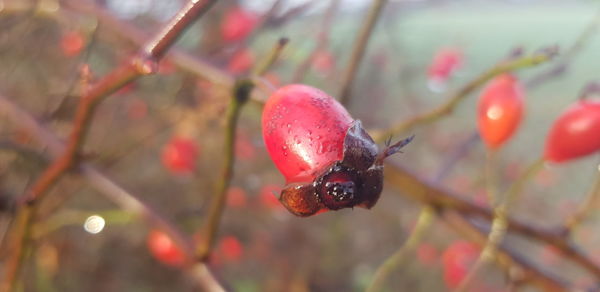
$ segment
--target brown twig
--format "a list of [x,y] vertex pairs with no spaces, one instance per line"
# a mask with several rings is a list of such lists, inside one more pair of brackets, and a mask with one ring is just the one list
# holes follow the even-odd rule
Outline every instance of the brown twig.
[[591,189],[586,197],[581,203],[576,211],[567,219],[565,223],[564,230],[567,234],[571,232],[591,215],[592,211],[593,211],[600,206],[600,166],[597,171],[597,176],[593,185]]
[[222,172],[216,186],[213,198],[203,227],[201,240],[196,250],[196,254],[200,261],[205,261],[209,255],[215,240],[224,209],[227,196],[227,190],[230,184],[233,174],[235,159],[234,151],[235,147],[237,124],[240,112],[242,108],[250,98],[250,94],[255,85],[254,79],[267,71],[278,58],[288,41],[286,38],[282,38],[270,53],[253,71],[251,77],[242,79],[236,82],[233,88],[231,101],[227,110],[226,117],[224,148],[224,158],[222,168]]
[[340,90],[338,97],[342,104],[347,105],[350,100],[351,91],[354,79],[358,70],[367,46],[372,34],[373,29],[387,1],[385,0],[374,0],[357,38],[353,47],[349,62],[342,78]]
[[[507,269],[511,269],[518,268],[523,279],[527,279],[539,288],[544,291],[558,292],[569,291],[568,285],[557,277],[546,272],[541,268],[536,266],[510,248],[506,244],[501,244],[495,258],[502,265]],[[443,221],[453,228],[463,236],[472,240],[481,245],[485,244],[486,238],[486,231],[480,229],[460,215],[455,212],[449,210],[447,211],[442,211]]]
[[175,42],[189,25],[209,9],[217,0],[206,0],[202,1],[189,1],[163,29],[146,43],[138,53],[132,57],[125,63],[108,74],[93,86],[82,96],[77,109],[76,114],[66,147],[61,155],[56,158],[34,183],[28,191],[22,198],[21,204],[17,211],[16,220],[11,226],[12,234],[7,246],[11,251],[8,259],[6,272],[0,288],[3,291],[12,291],[17,280],[24,255],[23,251],[27,246],[30,226],[36,211],[36,204],[61,177],[76,164],[92,120],[95,109],[104,98],[142,75],[150,74],[156,71],[158,61]]
[[[191,263],[193,259],[193,254],[191,246],[191,240],[173,224],[151,207],[115,183],[107,177],[86,163],[78,164],[79,172],[90,184],[94,189],[124,210],[143,219],[151,225],[162,230],[172,238],[177,245],[181,247]],[[64,152],[65,146],[60,140],[47,129],[40,124],[29,114],[5,97],[0,94],[0,115],[6,116],[16,125],[30,133],[32,137],[47,148],[49,155],[53,158],[57,158]],[[197,263],[189,269],[203,271],[201,275],[192,272],[195,278],[201,286],[206,288],[206,291],[214,291],[209,289],[219,284],[217,282],[209,271],[204,271]]]
[[339,5],[340,0],[331,0],[328,8],[323,16],[322,21],[320,27],[321,29],[317,36],[317,43],[315,47],[306,59],[300,64],[298,66],[294,74],[292,79],[292,83],[301,82],[309,68],[310,68],[319,52],[325,49],[328,45],[329,41],[329,37],[330,31],[332,27],[332,23],[334,19],[335,13]]
[[373,131],[372,135],[375,141],[381,142],[388,137],[406,132],[416,126],[431,123],[440,119],[451,113],[458,104],[470,94],[491,79],[500,74],[519,69],[535,66],[548,61],[557,53],[553,51],[542,51],[529,56],[503,62],[496,65],[479,75],[474,79],[452,94],[446,102],[430,110],[402,121],[394,125],[387,129],[378,131]]
[[[479,206],[462,198],[455,194],[421,178],[405,169],[397,165],[390,163],[386,163],[386,169],[385,180],[387,184],[400,191],[400,193],[424,204],[430,205],[441,210],[452,210],[466,216],[479,218],[491,222],[494,216],[492,211],[488,208]],[[571,242],[559,232],[556,232],[556,228],[545,229],[531,225],[511,217],[507,217],[508,231],[554,246],[564,257],[577,264],[591,273],[600,280],[600,266],[592,261],[589,256],[580,250],[575,244]]]

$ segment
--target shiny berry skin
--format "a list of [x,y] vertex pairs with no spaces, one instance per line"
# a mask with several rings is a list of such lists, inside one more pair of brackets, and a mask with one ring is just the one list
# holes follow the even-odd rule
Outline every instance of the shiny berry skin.
[[445,250],[442,256],[442,261],[444,272],[444,280],[448,288],[455,289],[461,283],[477,260],[480,250],[476,244],[465,241],[456,241]]
[[564,162],[591,154],[600,150],[600,100],[580,100],[565,110],[553,124],[546,141],[544,156],[546,160],[553,162]]
[[223,40],[227,42],[232,42],[239,41],[247,37],[252,31],[255,27],[258,21],[258,17],[254,13],[244,10],[240,8],[234,8],[226,12],[222,21],[221,26],[221,35]]
[[195,169],[196,162],[199,152],[197,143],[191,139],[183,137],[174,136],[163,148],[161,157],[163,165],[170,171],[175,174],[191,174]]
[[397,152],[413,138],[405,139],[380,151],[372,139],[362,127],[361,122],[352,118],[343,106],[334,99],[318,89],[304,85],[295,84],[283,87],[275,91],[266,102],[263,112],[262,121],[263,138],[271,158],[288,183],[281,193],[279,200],[289,211],[298,216],[310,216],[325,210],[335,210],[357,206],[371,208],[377,201],[381,192],[383,183],[383,159]]
[[147,245],[150,252],[157,260],[167,265],[175,267],[178,267],[184,264],[185,256],[183,252],[173,241],[167,234],[161,231],[157,230],[152,230],[149,234],[147,238]]
[[481,94],[477,110],[478,125],[480,136],[489,148],[495,149],[501,146],[512,137],[520,124],[522,119],[524,108],[524,91],[518,80],[513,76],[509,74],[503,74],[495,78],[486,86]]

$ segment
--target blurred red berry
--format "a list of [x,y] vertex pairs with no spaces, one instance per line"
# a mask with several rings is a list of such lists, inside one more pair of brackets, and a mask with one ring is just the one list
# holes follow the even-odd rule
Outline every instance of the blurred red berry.
[[234,262],[232,263],[238,262],[242,259],[243,255],[243,247],[240,241],[236,237],[232,236],[225,236],[220,240],[218,250],[224,262]]
[[479,132],[483,141],[492,149],[498,148],[511,138],[520,124],[522,119],[524,109],[523,92],[523,88],[515,77],[509,74],[504,74],[495,78],[486,86],[481,94],[477,110]]
[[322,74],[326,74],[331,73],[335,65],[335,59],[331,53],[329,51],[325,50],[324,50],[317,51],[312,60],[312,65],[314,69],[318,72]]
[[85,43],[84,38],[80,32],[76,31],[72,31],[64,34],[60,41],[61,50],[65,56],[72,57],[78,55],[83,50]]
[[227,192],[227,204],[229,207],[238,208],[242,208],[246,206],[247,202],[247,195],[245,190],[239,187],[230,187]]
[[191,139],[183,137],[174,136],[164,147],[162,151],[162,163],[168,170],[175,174],[188,174],[194,171],[199,151],[197,143]]
[[547,137],[544,156],[546,160],[553,162],[564,162],[591,154],[600,150],[600,101],[596,100],[580,100],[565,110],[553,124]]
[[248,49],[243,49],[232,56],[227,66],[227,70],[231,73],[236,75],[244,73],[250,70],[253,65],[255,60],[252,52]]
[[454,73],[462,66],[463,62],[463,56],[461,51],[455,48],[445,47],[447,48],[442,48],[436,52],[434,56],[431,64],[429,65],[427,74],[430,82],[441,84],[445,83],[451,76]]
[[281,208],[282,206],[277,196],[281,192],[282,188],[280,186],[273,184],[265,184],[260,190],[260,201],[262,205],[269,209],[274,209]]
[[182,265],[185,260],[185,256],[183,252],[172,240],[167,234],[159,230],[152,230],[149,234],[147,238],[147,245],[150,252],[157,260],[167,265],[177,267]]
[[417,251],[417,257],[420,262],[425,265],[431,266],[435,265],[438,260],[439,256],[438,250],[432,245],[427,243],[423,243],[418,246]]
[[233,42],[242,40],[248,36],[254,29],[259,19],[255,13],[237,7],[227,11],[224,16],[221,23],[221,29],[222,39],[227,42]]
[[447,286],[451,289],[457,288],[457,287],[467,275],[470,269],[477,259],[480,251],[479,247],[473,243],[459,240],[451,244],[443,253],[442,257],[444,272],[444,280]]

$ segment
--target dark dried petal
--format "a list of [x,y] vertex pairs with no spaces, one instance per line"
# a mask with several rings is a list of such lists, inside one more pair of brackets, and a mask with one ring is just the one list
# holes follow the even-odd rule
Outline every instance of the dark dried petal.
[[343,164],[354,168],[361,171],[367,169],[373,165],[378,153],[378,147],[368,133],[364,129],[360,121],[359,120],[355,120],[347,132],[344,141]]
[[371,169],[364,173],[363,180],[362,199],[364,200],[357,206],[369,209],[373,207],[377,202],[381,194],[383,187],[383,167],[379,166]]
[[281,192],[280,202],[292,213],[297,216],[304,217],[313,215],[322,208],[322,204],[318,201],[314,186],[310,183],[305,184],[289,184]]

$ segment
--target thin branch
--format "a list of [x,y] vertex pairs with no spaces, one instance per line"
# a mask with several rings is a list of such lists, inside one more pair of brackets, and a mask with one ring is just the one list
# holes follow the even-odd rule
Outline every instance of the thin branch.
[[503,62],[496,65],[481,74],[451,95],[446,102],[426,112],[416,115],[393,126],[388,129],[371,132],[374,140],[380,142],[391,136],[403,133],[418,125],[427,124],[434,122],[446,116],[452,112],[459,103],[469,95],[494,77],[503,73],[529,67],[532,67],[549,61],[557,53],[554,51],[542,51],[529,56],[527,56],[516,59]]
[[407,256],[422,240],[425,234],[435,217],[435,212],[430,206],[424,206],[419,215],[416,225],[408,238],[403,245],[380,266],[376,271],[371,282],[365,291],[370,292],[374,292],[381,291],[384,284],[388,277],[401,265],[405,262]]
[[[544,291],[558,292],[569,291],[567,284],[563,281],[545,271],[540,267],[538,267],[533,264],[506,245],[502,244],[499,248],[498,252],[495,257],[497,261],[507,269],[513,269],[517,266],[523,279],[528,279],[531,283],[535,285],[540,289]],[[463,236],[481,245],[485,244],[485,231],[480,229],[460,215],[455,212],[449,210],[447,211],[442,211],[444,222],[453,228]]]
[[329,44],[329,37],[336,11],[339,5],[340,0],[330,0],[329,6],[323,16],[320,26],[321,29],[317,36],[317,43],[315,47],[306,59],[300,64],[298,66],[294,74],[292,79],[292,83],[301,82],[309,68],[310,68],[319,52],[323,51]]
[[[121,208],[142,219],[149,224],[164,231],[182,250],[190,262],[193,260],[193,253],[191,247],[191,241],[178,227],[141,200],[118,185],[88,164],[84,163],[79,163],[79,174],[83,176],[90,184],[94,189]],[[65,146],[60,140],[47,129],[36,121],[31,115],[5,97],[0,94],[0,115],[5,116],[15,124],[27,132],[40,143],[47,147],[48,153],[51,157],[55,158],[59,156],[64,152]],[[217,282],[209,271],[207,270],[200,275],[193,273],[194,277],[200,286],[205,287],[214,287]],[[194,270],[198,269],[202,270],[202,264],[194,264],[190,269]],[[212,290],[206,289],[206,291],[220,291],[218,290]]]
[[581,203],[576,211],[566,220],[564,228],[567,234],[571,232],[591,215],[594,210],[600,206],[600,166],[597,171],[597,176],[593,185],[591,189],[586,197]]
[[104,77],[81,97],[71,131],[64,152],[53,161],[33,184],[27,192],[21,199],[21,205],[17,210],[16,221],[11,225],[12,234],[6,248],[10,249],[5,276],[0,287],[3,291],[13,291],[18,278],[24,256],[23,251],[28,246],[30,226],[37,209],[37,201],[42,198],[53,185],[69,170],[77,164],[78,156],[87,135],[96,107],[103,99],[142,75],[150,74],[156,71],[158,61],[180,36],[189,25],[209,9],[217,0],[205,0],[203,1],[189,1],[165,27],[141,49],[139,53]]
[[[489,208],[483,207],[468,201],[453,193],[421,178],[405,169],[397,165],[387,162],[385,168],[386,173],[384,177],[387,184],[400,191],[399,193],[424,204],[431,205],[435,208],[442,210],[452,210],[468,217],[475,217],[489,221],[493,220],[494,214]],[[600,266],[592,261],[590,256],[586,254],[582,251],[573,243],[560,232],[556,232],[556,228],[545,229],[531,225],[511,217],[507,217],[508,231],[554,246],[561,254],[565,258],[580,266],[588,271],[598,279],[600,279]]]
[[221,175],[216,187],[212,201],[203,227],[201,240],[196,250],[197,257],[203,262],[207,259],[214,244],[219,226],[225,206],[227,195],[227,190],[230,184],[233,174],[235,160],[234,149],[235,149],[237,124],[242,107],[246,104],[255,85],[254,79],[263,74],[272,66],[279,56],[289,39],[282,38],[269,54],[265,58],[253,71],[250,77],[237,81],[233,88],[231,101],[227,110],[226,118],[224,149],[224,156]]
[[372,34],[373,29],[387,1],[385,0],[374,0],[369,12],[367,16],[352,50],[352,51],[348,66],[343,76],[340,91],[338,98],[342,104],[347,105],[350,100],[351,91],[355,77],[360,65],[367,46]]
[[[481,270],[487,263],[492,261],[496,254],[498,246],[502,241],[507,231],[507,223],[508,213],[510,209],[514,204],[522,192],[525,186],[539,171],[543,167],[544,159],[538,159],[528,167],[521,177],[512,184],[503,197],[504,201],[494,209],[494,217],[491,223],[490,231],[483,249],[475,263],[465,278],[461,282],[455,291],[466,291],[469,284],[476,276],[479,270]],[[492,201],[496,201],[495,188],[495,184],[492,188],[494,193],[490,193],[490,197]]]

